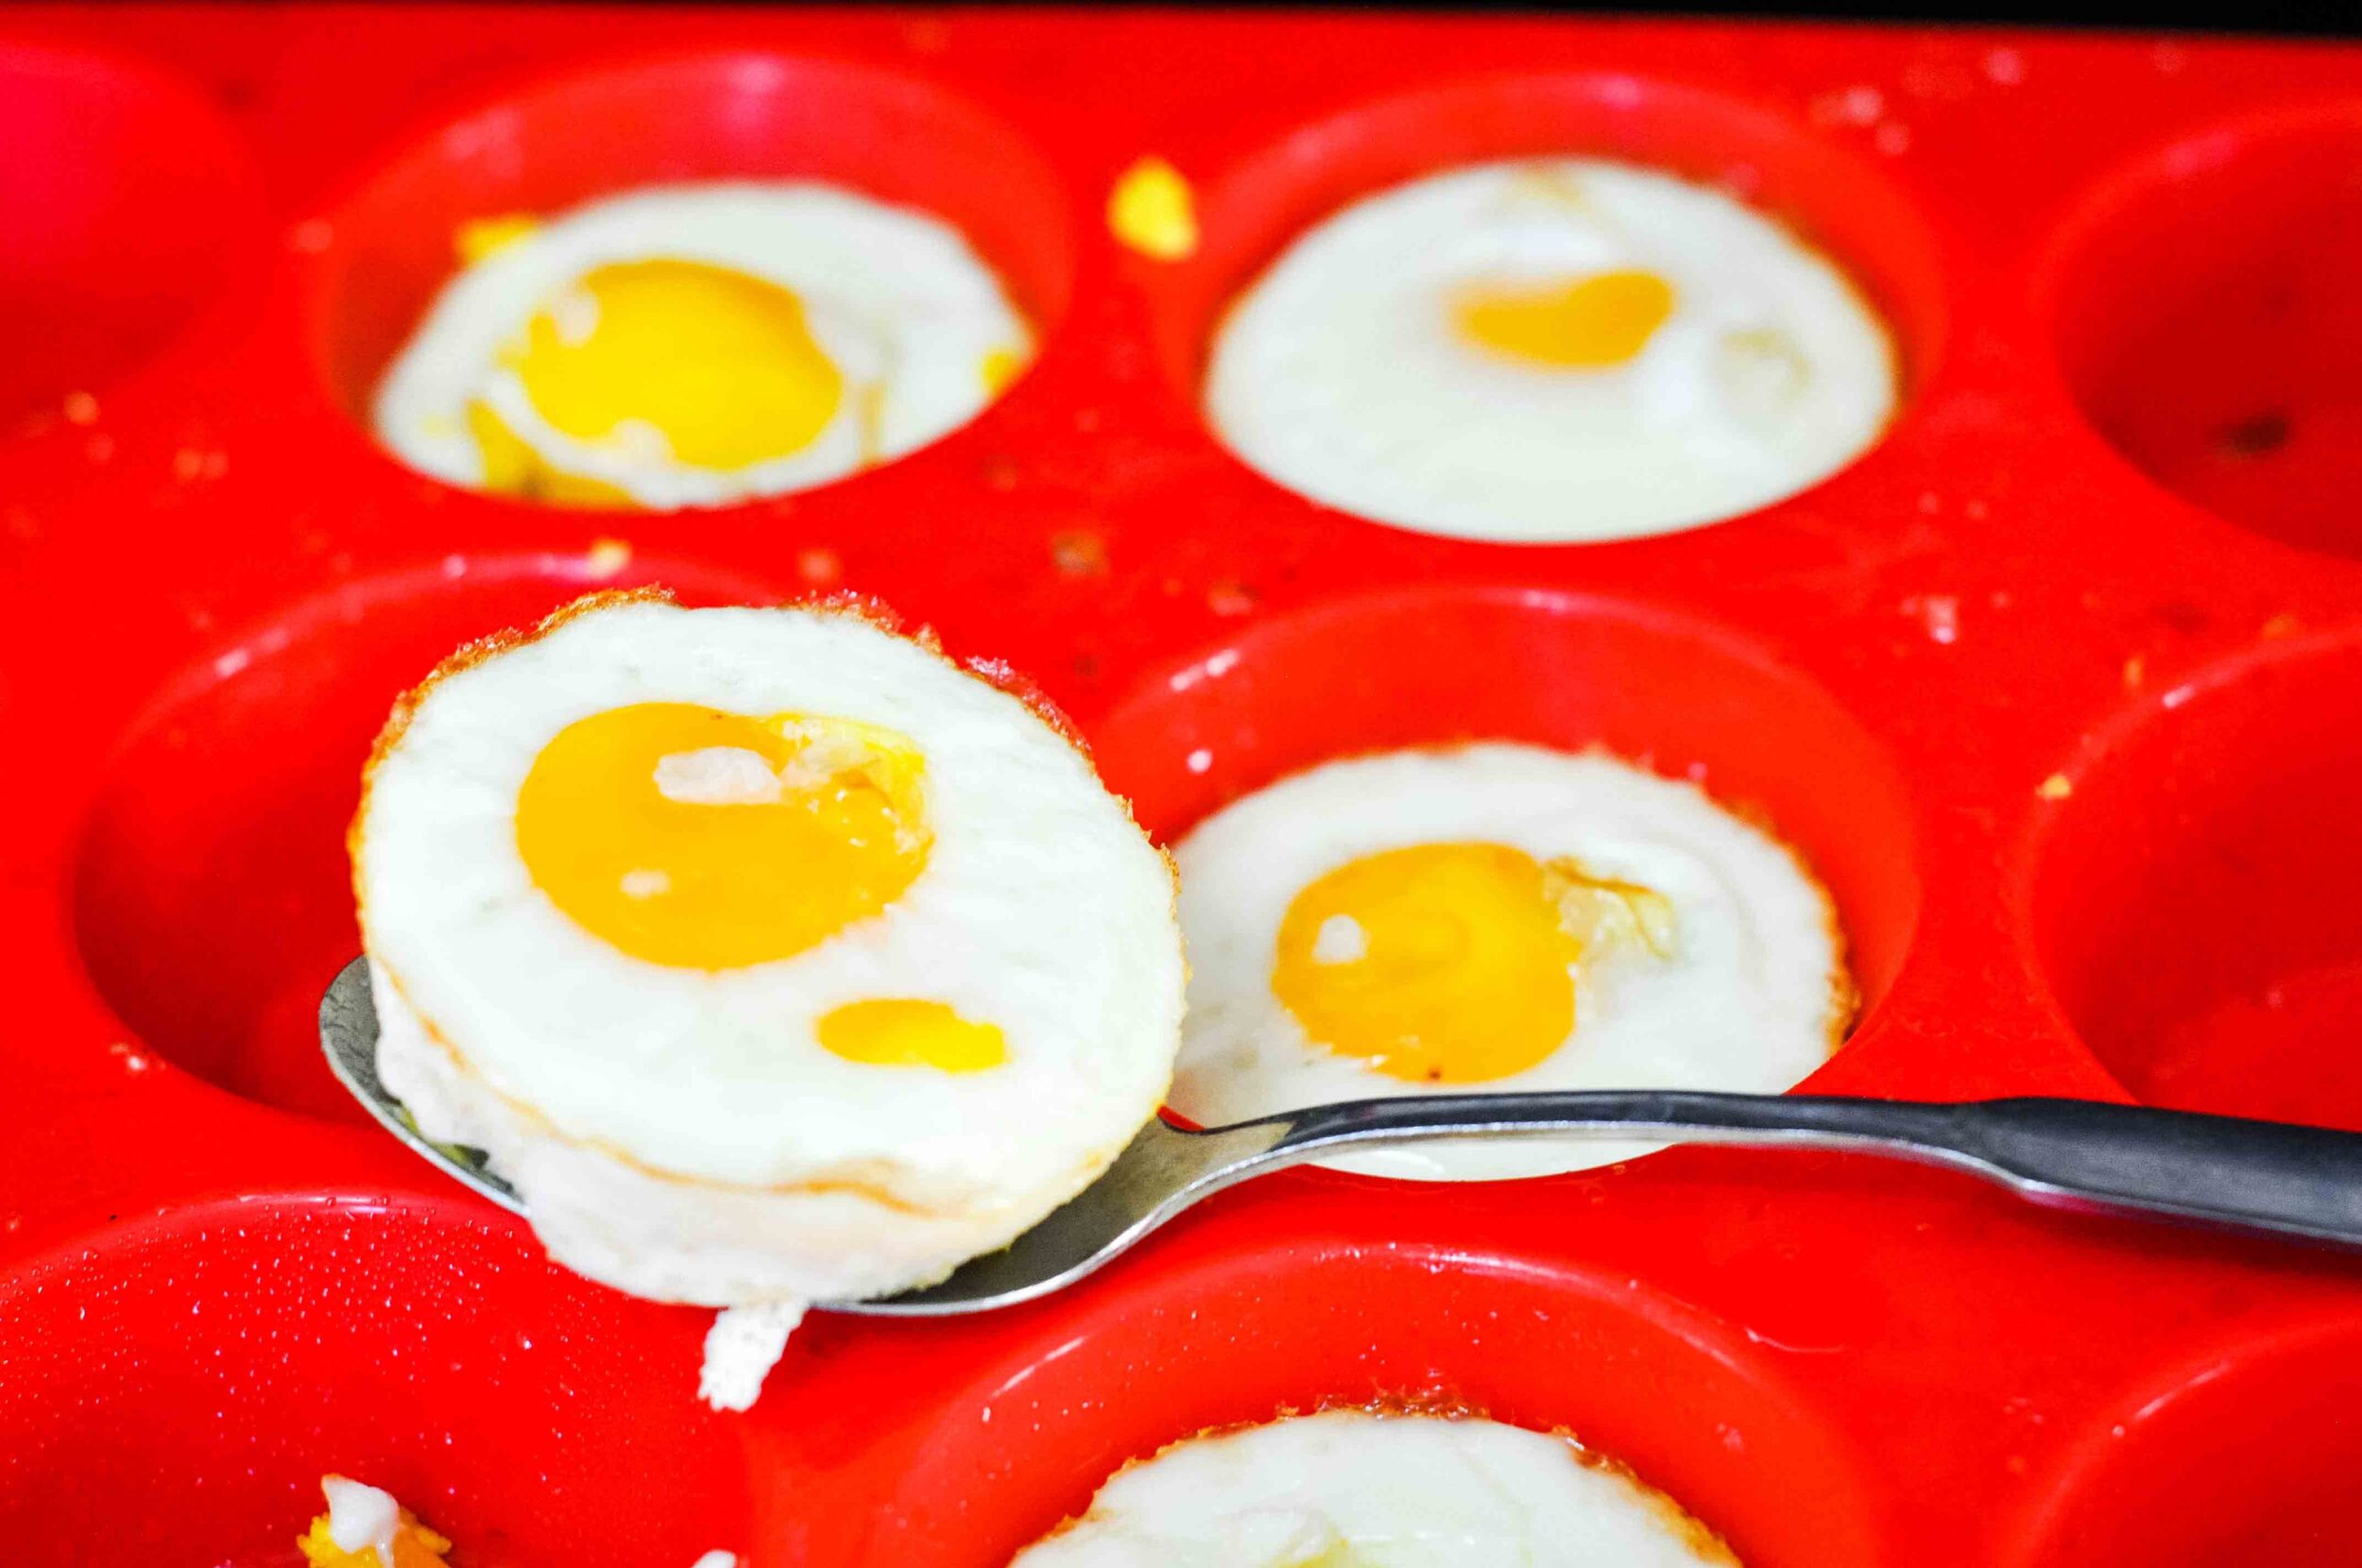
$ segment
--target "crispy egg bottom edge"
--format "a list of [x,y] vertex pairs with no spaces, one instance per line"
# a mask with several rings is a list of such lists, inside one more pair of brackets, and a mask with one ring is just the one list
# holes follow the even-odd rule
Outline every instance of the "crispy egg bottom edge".
[[1496,1420],[1483,1405],[1464,1397],[1436,1393],[1384,1395],[1363,1403],[1342,1399],[1322,1402],[1307,1409],[1282,1403],[1270,1418],[1212,1424],[1168,1441],[1148,1455],[1133,1457],[1104,1477],[1094,1491],[1092,1505],[1080,1514],[1069,1515],[1049,1531],[1026,1543],[1021,1552],[1055,1540],[1094,1520],[1099,1497],[1117,1480],[1194,1442],[1243,1435],[1301,1418],[1334,1413],[1362,1414],[1379,1421],[1407,1418],[1489,1423],[1557,1440],[1576,1466],[1614,1479],[1674,1531],[1701,1560],[1720,1568],[1744,1568],[1721,1534],[1688,1511],[1678,1499],[1648,1482],[1620,1458],[1587,1446],[1564,1423],[1544,1430]]

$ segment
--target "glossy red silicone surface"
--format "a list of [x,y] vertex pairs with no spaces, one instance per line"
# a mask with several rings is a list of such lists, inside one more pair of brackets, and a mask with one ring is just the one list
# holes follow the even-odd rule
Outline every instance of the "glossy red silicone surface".
[[[704,1314],[636,1303],[551,1270],[522,1228],[452,1188],[344,1104],[317,1057],[315,1000],[354,946],[341,839],[365,746],[393,695],[454,645],[604,583],[664,582],[700,602],[857,588],[1039,680],[1160,836],[1282,771],[1348,749],[1472,735],[1608,744],[1765,812],[1826,875],[1854,940],[1866,1013],[1813,1088],[1928,1097],[2062,1093],[2362,1124],[2362,50],[1866,28],[1409,17],[139,7],[9,11],[0,50],[0,1535],[18,1562],[284,1563],[327,1468],[387,1484],[461,1542],[462,1565],[662,1568],[721,1546],[771,1565],[991,1568],[1083,1502],[1111,1468],[1198,1429],[1333,1401],[1442,1400],[1576,1433],[1684,1500],[1759,1568],[2351,1563],[2362,1427],[2362,1273],[2343,1255],[2034,1211],[1965,1179],[1857,1158],[1693,1150],[1549,1182],[1434,1188],[1292,1172],[1221,1199],[1068,1296],[974,1321],[897,1325],[814,1315],[749,1417],[715,1417],[693,1394]],[[1610,547],[1498,547],[1396,533],[1299,502],[1226,457],[1194,413],[1193,381],[1224,299],[1303,224],[1362,190],[1465,159],[1549,151],[1615,152],[1721,182],[1786,216],[1858,274],[1897,330],[1908,398],[1879,447],[1808,494],[1710,529]],[[936,210],[969,231],[1042,329],[1040,363],[978,422],[894,466],[796,498],[693,516],[571,513],[453,492],[382,455],[359,418],[373,379],[447,269],[455,223],[659,179],[813,173]],[[1180,264],[1122,251],[1100,217],[1117,173],[1153,152],[1192,180],[1204,243]]]

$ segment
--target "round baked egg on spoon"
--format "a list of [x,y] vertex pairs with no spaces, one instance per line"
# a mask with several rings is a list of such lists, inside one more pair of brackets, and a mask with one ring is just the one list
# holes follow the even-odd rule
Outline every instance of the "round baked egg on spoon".
[[634,1295],[732,1309],[710,1341],[710,1397],[743,1406],[807,1301],[851,1300],[919,1287],[1007,1242],[1088,1184],[1157,1110],[1177,1048],[1183,980],[1172,872],[1066,731],[1017,695],[848,607],[688,609],[642,593],[592,596],[529,631],[464,649],[400,702],[370,760],[350,845],[379,1033],[377,1071],[429,1137],[485,1150],[557,1262]]
[[988,265],[955,229],[935,216],[821,183],[734,181],[654,187],[607,198],[546,219],[522,213],[475,220],[454,236],[463,267],[437,297],[376,390],[372,419],[381,439],[411,467],[466,487],[563,504],[661,509],[713,505],[807,488],[886,461],[933,441],[973,418],[1020,373],[1033,355],[1033,332]]

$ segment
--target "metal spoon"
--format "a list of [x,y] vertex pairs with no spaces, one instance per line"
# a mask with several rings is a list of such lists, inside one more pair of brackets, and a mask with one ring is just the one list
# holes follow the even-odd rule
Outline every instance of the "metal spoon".
[[[2044,1205],[2179,1219],[2235,1230],[2362,1246],[2362,1135],[2311,1127],[2052,1098],[1932,1104],[1867,1099],[1637,1090],[1407,1097],[1330,1104],[1195,1133],[1153,1118],[1092,1185],[1000,1252],[971,1260],[937,1285],[886,1298],[825,1304],[831,1311],[939,1317],[1031,1301],[1082,1278],[1199,1200],[1247,1178],[1324,1154],[1450,1137],[1600,1134],[1688,1143],[1838,1149],[1880,1153],[1969,1171]],[[477,1150],[428,1141],[375,1075],[377,1027],[364,961],[354,961],[333,982],[320,1008],[321,1037],[332,1069],[375,1118],[404,1142],[492,1202],[522,1214],[522,1200]]]

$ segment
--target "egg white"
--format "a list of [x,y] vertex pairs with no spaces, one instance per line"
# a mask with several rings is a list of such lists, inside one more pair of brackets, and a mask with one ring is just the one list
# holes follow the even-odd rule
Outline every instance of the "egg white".
[[1736,1567],[1729,1549],[1670,1500],[1620,1471],[1590,1459],[1565,1439],[1485,1420],[1329,1411],[1190,1440],[1121,1472],[1099,1491],[1087,1513],[1017,1556],[1011,1568],[1291,1568],[1333,1561],[1446,1568],[1661,1568]]
[[[351,834],[362,926],[381,1016],[380,1073],[431,1135],[482,1146],[523,1195],[535,1227],[558,1261],[636,1294],[717,1305],[855,1297],[919,1285],[1010,1239],[1096,1175],[1159,1104],[1177,1040],[1182,978],[1170,869],[1070,741],[1022,703],[933,652],[847,613],[790,609],[699,609],[628,598],[573,614],[527,640],[432,680],[381,744]],[[901,731],[921,748],[933,846],[916,880],[884,910],[785,960],[718,971],[673,967],[630,957],[573,922],[533,881],[516,845],[518,791],[548,739],[587,715],[642,702],[685,702],[754,716],[789,712],[855,719]],[[978,1073],[853,1063],[818,1045],[815,1021],[837,1004],[879,997],[932,998],[1003,1031],[1007,1060]]]
[[[1703,792],[1599,754],[1492,742],[1376,754],[1321,764],[1242,797],[1201,823],[1176,845],[1182,925],[1190,963],[1184,1040],[1170,1103],[1199,1123],[1220,1124],[1328,1101],[1421,1093],[1650,1087],[1780,1092],[1808,1075],[1831,1054],[1850,1016],[1852,994],[1830,899],[1786,845],[1716,805]],[[1678,929],[1669,958],[1635,953],[1577,970],[1576,1026],[1553,1053],[1523,1072],[1476,1082],[1414,1085],[1315,1044],[1272,989],[1279,924],[1299,891],[1339,866],[1381,850],[1456,841],[1496,842],[1542,860],[1571,855],[1592,874],[1641,883],[1669,899]],[[1481,1180],[1549,1174],[1627,1160],[1659,1146],[1615,1139],[1438,1142],[1333,1159],[1334,1167],[1419,1180]]]
[[[991,269],[955,229],[936,217],[817,182],[720,182],[650,188],[593,202],[550,221],[466,268],[447,284],[382,381],[372,417],[380,438],[410,466],[458,486],[482,486],[485,463],[465,418],[471,401],[487,400],[514,433],[559,470],[612,484],[650,509],[710,505],[814,486],[928,444],[969,420],[992,400],[981,368],[995,350],[1029,351],[1033,336]],[[707,263],[785,286],[800,297],[811,334],[845,378],[845,393],[834,418],[807,447],[785,456],[731,471],[698,468],[621,443],[580,441],[552,427],[533,406],[518,375],[499,364],[499,352],[550,299],[600,265],[659,259]],[[875,401],[875,449],[864,441],[864,408]]]
[[[1641,167],[1596,159],[1480,164],[1412,181],[1358,201],[1303,233],[1233,305],[1214,343],[1205,404],[1217,434],[1242,459],[1282,486],[1330,506],[1420,532],[1507,541],[1585,541],[1650,535],[1734,517],[1810,486],[1864,452],[1890,420],[1897,396],[1895,357],[1884,327],[1839,268],[1766,216],[1716,191]],[[1649,271],[1673,285],[1674,310],[1632,362],[1598,370],[1532,366],[1487,352],[1454,331],[1453,302],[1469,285],[1550,284],[1624,268]],[[1751,334],[1775,331],[1794,353],[1765,356]]]

